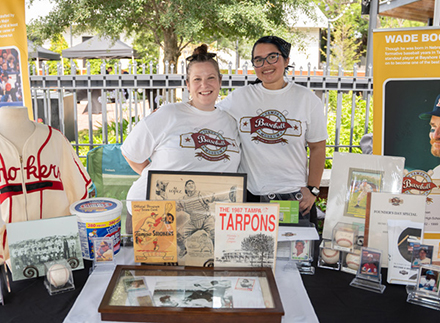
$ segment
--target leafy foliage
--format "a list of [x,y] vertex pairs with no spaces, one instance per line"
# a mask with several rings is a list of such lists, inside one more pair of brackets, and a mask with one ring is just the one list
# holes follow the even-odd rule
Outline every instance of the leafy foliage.
[[[155,44],[164,49],[164,60],[174,64],[184,48],[189,44],[208,39],[236,39],[242,37],[252,39],[287,28],[286,16],[295,7],[308,9],[308,1],[304,0],[209,0],[203,1],[203,11],[199,0],[114,0],[110,1],[96,0],[53,0],[55,6],[48,16],[33,22],[28,28],[31,38],[49,39],[51,35],[63,32],[66,27],[73,26],[73,32],[93,31],[101,35],[107,35],[116,39],[123,33],[132,36],[146,34],[150,35]],[[31,0],[32,4],[40,0]]]
[[[339,133],[339,145],[350,145],[351,140],[354,145],[359,145],[360,141],[364,134],[372,132],[373,126],[373,114],[371,108],[369,113],[368,128],[366,133],[365,131],[365,121],[367,109],[366,102],[361,95],[354,95],[355,105],[355,109],[352,122],[352,106],[353,92],[342,93],[341,122]],[[335,151],[335,147],[328,147],[335,144],[335,140],[337,116],[337,91],[329,91],[329,105],[327,121],[327,129],[329,137],[327,141],[326,157],[332,157]],[[349,148],[345,148],[339,148],[339,152],[345,152],[362,153],[361,148],[353,148],[351,152]],[[331,168],[332,163],[332,159],[327,159],[326,162],[325,168]],[[353,135],[350,139],[351,128],[353,128]],[[370,104],[372,107],[372,98]]]
[[[93,147],[85,146],[80,146],[90,144],[90,138],[89,131],[86,129],[79,131],[78,135],[79,151],[79,156],[86,156],[87,154]],[[121,124],[118,124],[118,134],[116,131],[116,123],[113,121],[107,125],[108,133],[107,137],[109,144],[113,144],[118,142],[118,138],[120,138],[120,134]],[[100,145],[104,144],[103,137],[103,128],[101,125],[98,129],[94,130],[92,136],[93,136],[92,140],[93,144]],[[128,129],[129,121],[126,119],[122,119],[122,130],[124,141],[128,134]],[[82,162],[85,167],[86,165],[86,159],[82,157]],[[135,119],[134,116],[132,122],[134,123]],[[71,144],[76,144],[72,140]]]
[[361,40],[357,39],[354,35],[353,31],[353,27],[344,23],[344,22],[339,21],[335,23],[335,30],[333,34],[333,38],[331,42],[331,52],[332,58],[330,62],[330,66],[331,70],[338,70],[340,65],[344,70],[352,70],[354,65],[360,61],[360,57],[366,52],[364,50],[360,50],[361,44]]

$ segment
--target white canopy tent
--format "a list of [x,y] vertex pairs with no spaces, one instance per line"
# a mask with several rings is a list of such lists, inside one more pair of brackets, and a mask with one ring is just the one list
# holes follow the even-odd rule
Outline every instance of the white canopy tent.
[[93,59],[110,59],[133,58],[137,56],[133,48],[119,40],[114,41],[108,38],[102,38],[99,36],[95,36],[90,39],[73,47],[63,50],[62,53],[63,58]]

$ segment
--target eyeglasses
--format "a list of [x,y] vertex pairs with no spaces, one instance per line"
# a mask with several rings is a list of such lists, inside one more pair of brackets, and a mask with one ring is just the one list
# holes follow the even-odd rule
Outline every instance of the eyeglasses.
[[280,53],[277,53],[273,52],[275,53],[270,53],[270,54],[263,58],[261,57],[257,57],[252,59],[252,65],[257,68],[261,67],[263,66],[265,61],[267,61],[268,64],[273,64],[277,63],[280,55]]

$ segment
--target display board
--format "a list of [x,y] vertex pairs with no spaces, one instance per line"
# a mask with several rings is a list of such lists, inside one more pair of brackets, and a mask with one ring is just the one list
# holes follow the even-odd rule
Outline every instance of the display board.
[[430,153],[431,146],[429,138],[430,125],[429,121],[418,119],[421,113],[432,111],[437,97],[440,93],[440,27],[420,27],[409,29],[383,29],[373,32],[374,52],[374,75],[373,79],[374,87],[374,103],[373,154],[405,157],[405,168],[409,171],[416,169],[427,171],[433,169],[440,164],[440,159]]
[[15,0],[13,1],[2,1],[0,8],[0,50],[1,58],[0,73],[1,79],[0,106],[24,106],[28,107],[29,115],[30,119],[33,119],[32,106],[28,69],[28,53],[25,18],[25,0]]

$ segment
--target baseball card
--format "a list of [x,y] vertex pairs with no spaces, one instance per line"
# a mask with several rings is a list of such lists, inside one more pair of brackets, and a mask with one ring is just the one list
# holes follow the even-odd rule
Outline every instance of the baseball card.
[[431,265],[422,265],[420,268],[417,281],[417,290],[437,296],[439,296],[440,280],[440,267]]
[[381,252],[375,249],[369,248],[361,248],[361,258],[359,270],[358,275],[364,278],[372,280],[380,280],[380,273],[381,265],[380,267],[381,260],[381,256],[382,256]]

